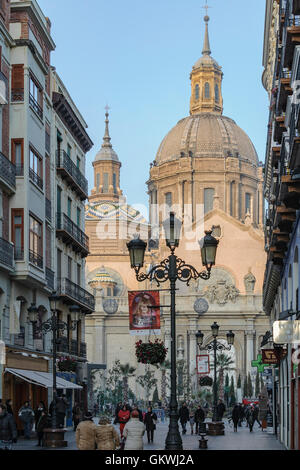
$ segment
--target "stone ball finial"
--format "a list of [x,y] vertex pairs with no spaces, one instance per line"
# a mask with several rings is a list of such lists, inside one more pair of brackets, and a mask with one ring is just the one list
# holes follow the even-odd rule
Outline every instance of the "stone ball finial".
[[204,21],[207,22],[211,19],[210,18],[207,14],[204,18]]

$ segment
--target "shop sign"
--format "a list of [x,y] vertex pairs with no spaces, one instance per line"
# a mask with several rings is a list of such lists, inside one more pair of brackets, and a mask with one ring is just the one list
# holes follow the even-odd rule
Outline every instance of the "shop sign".
[[278,354],[277,356],[274,350],[275,349],[262,349],[262,363],[265,364],[277,364],[279,363],[278,358]]

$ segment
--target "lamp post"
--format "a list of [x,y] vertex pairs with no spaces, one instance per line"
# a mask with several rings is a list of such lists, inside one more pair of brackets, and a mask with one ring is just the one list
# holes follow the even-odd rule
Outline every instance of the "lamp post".
[[217,422],[217,403],[218,399],[217,388],[217,351],[230,350],[232,345],[234,344],[234,339],[235,335],[230,329],[226,334],[228,346],[226,346],[220,342],[216,341],[219,334],[219,326],[215,321],[211,326],[213,340],[206,345],[202,347],[203,343],[204,335],[199,329],[196,334],[196,338],[199,351],[205,351],[209,352],[213,351],[214,355],[214,371],[213,394],[213,412],[212,423],[210,423],[210,433],[214,435],[219,434],[224,434],[224,428],[223,424]]
[[144,256],[147,244],[138,238],[130,241],[127,245],[129,251],[131,266],[135,271],[137,281],[142,282],[148,279],[155,280],[158,286],[163,283],[169,280],[170,284],[171,302],[170,308],[171,320],[171,395],[169,408],[170,412],[169,431],[165,443],[165,449],[170,450],[182,450],[182,441],[178,426],[178,412],[177,393],[176,370],[176,312],[175,308],[176,294],[176,281],[178,280],[187,284],[193,279],[195,280],[199,278],[206,280],[210,278],[211,269],[215,262],[216,253],[218,241],[211,235],[212,231],[205,232],[205,237],[199,241],[201,251],[202,263],[206,270],[199,273],[193,266],[187,264],[175,255],[175,250],[179,245],[182,222],[176,218],[174,212],[170,212],[170,216],[163,224],[166,244],[170,249],[171,253],[169,257],[152,267],[148,273],[139,272],[144,265]]
[[[51,317],[40,325],[39,329],[45,334],[52,331],[52,405],[51,428],[44,429],[45,436],[44,441],[44,447],[63,447],[67,446],[67,441],[64,440],[64,434],[65,430],[57,427],[57,421],[56,404],[57,400],[56,379],[57,346],[59,343],[58,332],[66,330],[75,330],[77,325],[78,317],[80,313],[80,308],[76,306],[71,306],[69,310],[71,313],[75,313],[75,319],[72,323],[70,328],[66,322],[58,320],[57,315],[57,304],[60,299],[60,297],[54,291],[49,298],[50,309],[52,313]],[[34,303],[28,309],[28,313],[29,321],[33,323],[37,321],[37,315],[38,311]]]

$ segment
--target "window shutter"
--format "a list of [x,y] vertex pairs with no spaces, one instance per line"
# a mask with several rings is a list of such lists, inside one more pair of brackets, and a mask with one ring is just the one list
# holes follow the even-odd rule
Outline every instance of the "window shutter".
[[23,101],[24,97],[24,68],[23,64],[13,64],[12,67],[12,101]]

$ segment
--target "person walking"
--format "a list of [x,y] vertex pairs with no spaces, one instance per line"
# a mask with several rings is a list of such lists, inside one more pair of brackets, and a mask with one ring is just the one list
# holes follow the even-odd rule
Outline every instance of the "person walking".
[[258,423],[260,428],[262,428],[262,424],[260,422],[258,418],[259,414],[259,406],[256,404],[254,407],[254,425],[256,421]]
[[234,432],[237,432],[237,429],[238,423],[240,419],[240,408],[236,403],[232,411],[232,419],[234,426]]
[[238,426],[241,427],[242,427],[242,423],[244,419],[244,407],[240,402],[239,405],[239,417]]
[[46,412],[46,407],[43,401],[40,401],[38,406],[36,410],[35,411],[35,428],[37,431],[37,424],[40,418],[43,411]]
[[0,449],[5,449],[10,450],[12,447],[12,443],[17,441],[17,431],[15,422],[12,414],[8,413],[5,406],[1,402],[0,407]]
[[74,406],[72,409],[72,419],[74,427],[73,430],[76,431],[78,425],[82,418],[82,411],[79,403],[75,401]]
[[139,417],[138,412],[135,410],[131,412],[131,418],[125,425],[123,434],[125,439],[125,445],[124,450],[143,450],[143,436],[146,429],[144,424],[139,421]]
[[41,446],[43,445],[44,429],[48,427],[49,421],[48,415],[46,409],[42,409],[38,420],[36,424],[36,429],[38,438],[38,442],[37,446]]
[[96,429],[96,440],[97,450],[114,450],[120,446],[120,441],[119,434],[111,423],[109,419],[103,416],[99,420],[99,425]]
[[144,422],[144,417],[142,412],[138,407],[137,405],[134,405],[132,411],[136,411],[134,410],[138,411],[139,415],[139,418],[140,422]]
[[148,410],[144,418],[144,423],[146,427],[148,442],[149,443],[153,443],[154,433],[155,428],[156,430],[157,414],[152,411],[152,407],[148,407]]
[[64,427],[66,412],[68,408],[69,404],[69,403],[66,398],[66,394],[62,394],[61,397],[56,396],[56,408],[57,424],[59,428],[63,428]]
[[222,421],[224,413],[226,410],[226,408],[222,400],[220,399],[217,406],[217,421]]
[[118,424],[119,422],[118,414],[120,410],[121,410],[123,405],[122,406],[122,402],[119,402],[116,407],[115,411],[115,415],[114,424]]
[[193,410],[190,413],[189,417],[189,421],[191,430],[191,435],[195,434],[194,433],[195,418],[195,414]]
[[7,399],[6,402],[6,409],[7,413],[13,416],[12,400],[11,399]]
[[76,445],[79,450],[95,450],[96,446],[96,435],[97,425],[93,422],[93,418],[92,413],[86,412],[83,418],[83,421],[80,422],[77,427],[75,437],[76,435]]
[[34,416],[35,418],[34,412],[29,403],[29,401],[26,401],[23,406],[19,409],[18,415],[24,427],[24,435],[25,439],[30,439],[31,437],[31,433],[34,421]]
[[[119,411],[118,416],[118,420],[120,424],[120,430],[121,438],[123,438],[123,431],[126,424],[129,421],[130,417],[130,412],[127,408],[125,404],[124,404],[121,410]],[[136,413],[138,414],[137,410]]]
[[201,406],[202,405],[198,405],[198,408],[196,409],[195,416],[196,429],[195,430],[196,434],[199,434],[200,432],[201,425],[205,420],[205,412]]
[[249,427],[250,432],[252,432],[254,423],[254,408],[251,406],[248,411],[247,418],[247,420]]
[[189,411],[185,402],[184,402],[179,410],[179,417],[182,428],[182,434],[186,434],[186,424],[189,420]]

